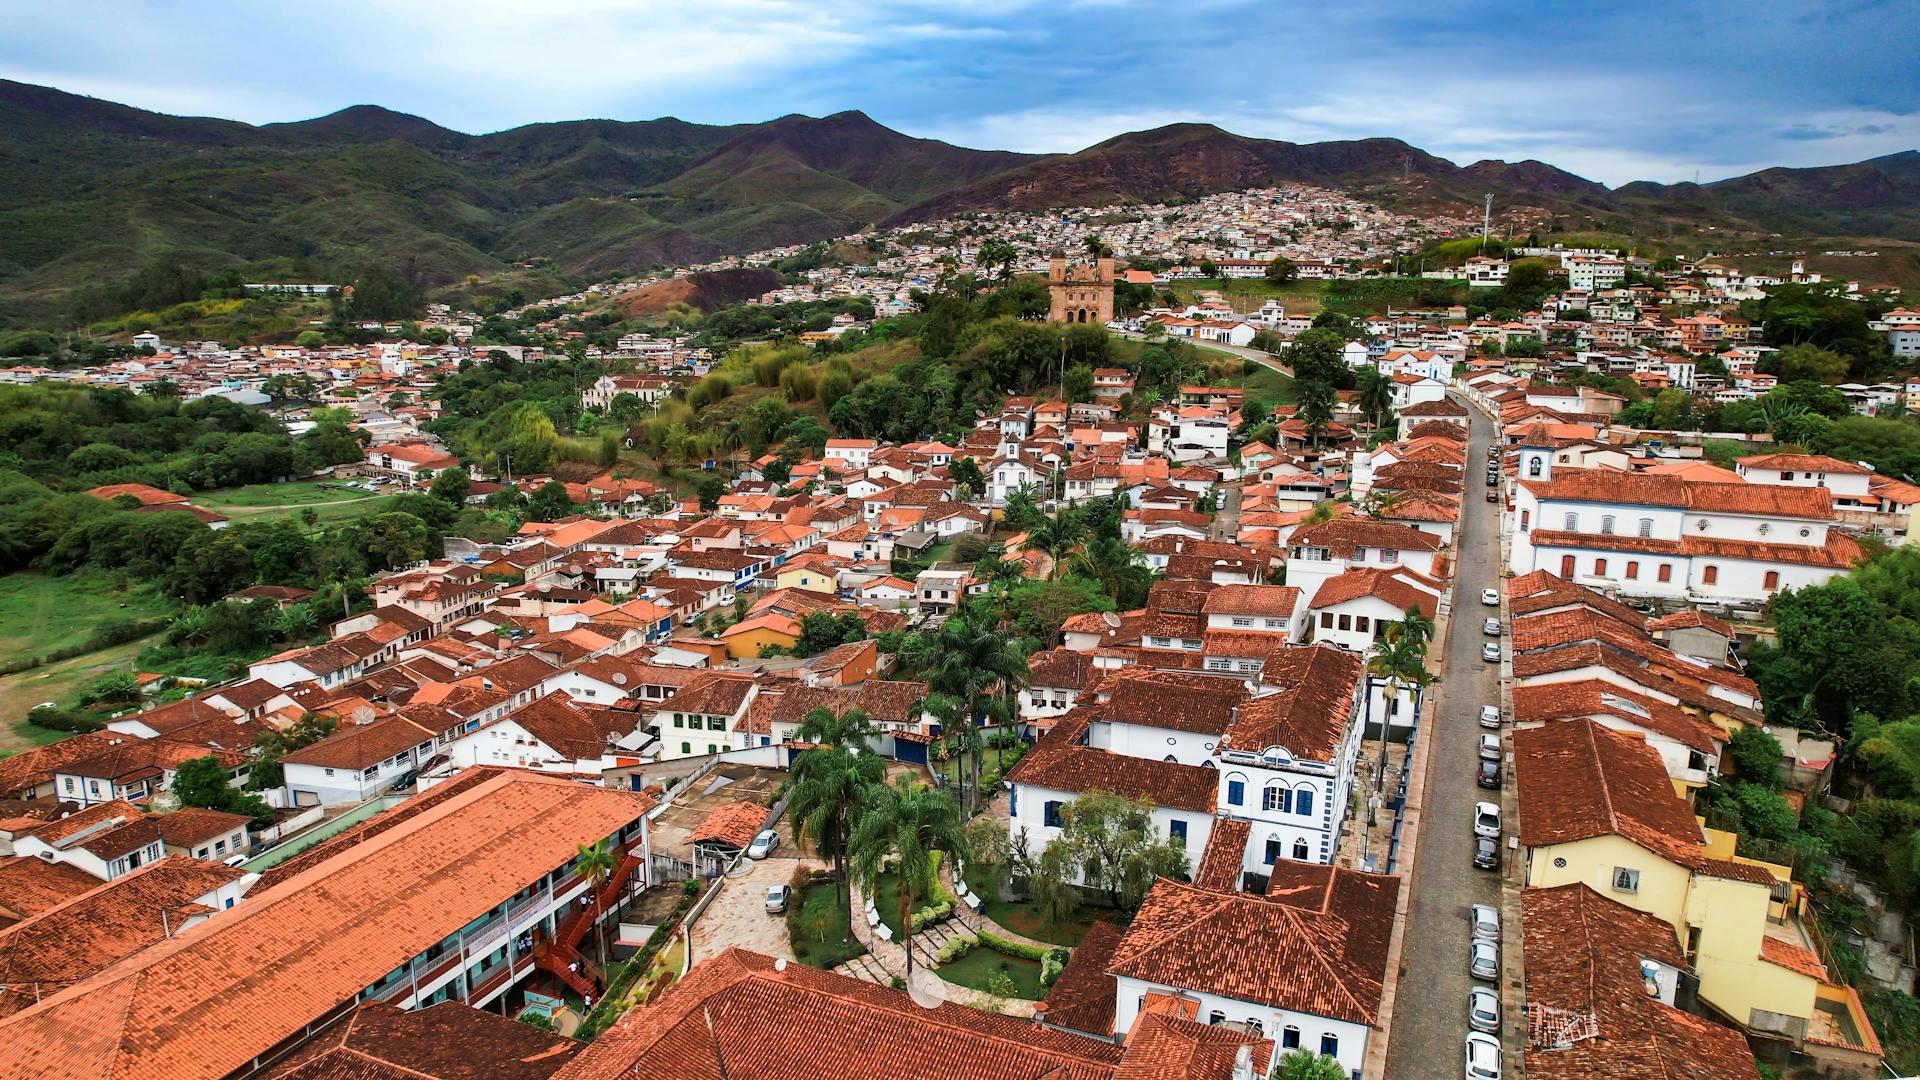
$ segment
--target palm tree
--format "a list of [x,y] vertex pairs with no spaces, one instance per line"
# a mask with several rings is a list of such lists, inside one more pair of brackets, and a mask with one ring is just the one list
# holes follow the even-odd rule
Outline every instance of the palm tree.
[[[933,691],[966,704],[960,727],[975,728],[978,717],[989,717],[1005,723],[1013,713],[1007,702],[1030,682],[1027,654],[1019,643],[997,628],[977,623],[965,613],[950,616],[942,626],[937,645],[937,661],[926,677]],[[963,738],[962,745],[978,752],[972,738]]]
[[1393,389],[1391,381],[1379,368],[1367,367],[1359,371],[1356,377],[1356,403],[1364,416],[1377,427],[1382,424],[1391,410]]
[[1410,606],[1403,614],[1401,622],[1388,628],[1387,635],[1391,638],[1404,638],[1413,642],[1423,658],[1436,630],[1434,621],[1423,614],[1418,607]]
[[1335,395],[1332,387],[1317,383],[1306,383],[1300,387],[1300,402],[1296,415],[1301,421],[1314,447],[1318,447],[1319,439],[1332,421],[1332,411]]
[[824,708],[817,708],[805,715],[794,733],[795,740],[835,748],[857,747],[863,749],[879,734],[879,730],[862,709],[851,708],[837,715]]
[[1089,233],[1084,239],[1082,243],[1084,249],[1090,258],[1097,259],[1107,254],[1110,250],[1103,240],[1096,234]]
[[605,967],[604,928],[600,919],[604,913],[601,900],[602,886],[610,877],[617,860],[609,841],[603,838],[593,845],[579,844],[577,852],[577,869],[592,882],[593,896],[593,916],[596,932],[598,961],[600,966]]
[[1074,571],[1101,583],[1103,592],[1123,610],[1130,610],[1143,604],[1154,574],[1139,551],[1119,539],[1109,536],[1100,536],[1088,543],[1071,559]]
[[872,805],[855,828],[849,840],[849,858],[854,878],[871,892],[889,860],[897,856],[897,876],[902,944],[907,952],[906,975],[910,978],[913,964],[911,916],[915,903],[933,880],[936,850],[946,852],[949,859],[969,857],[968,845],[958,807],[946,793],[914,781],[910,775],[901,774],[893,786],[875,786]]
[[813,845],[816,853],[832,862],[844,905],[850,910],[849,880],[847,873],[847,843],[853,819],[863,812],[871,790],[884,781],[885,765],[876,754],[857,752],[844,746],[821,746],[801,752],[793,761],[793,792],[789,808],[796,838]]
[[[1415,634],[1404,631],[1384,637],[1367,661],[1366,670],[1369,675],[1384,677],[1396,698],[1403,686],[1423,687],[1433,680],[1424,664],[1425,642],[1416,640]],[[1381,754],[1376,780],[1376,790],[1383,790],[1388,740],[1389,717],[1381,717]],[[1372,696],[1370,687],[1366,696],[1370,705]]]
[[955,757],[955,779],[962,806],[970,812],[973,804],[968,795],[970,777],[974,779],[977,789],[979,740],[979,727],[974,721],[968,702],[950,694],[935,692],[927,695],[920,703],[921,709],[939,720],[943,734]]
[[1346,1080],[1348,1072],[1335,1058],[1317,1054],[1305,1049],[1293,1049],[1281,1056],[1271,1074],[1271,1080]]
[[1068,513],[1059,513],[1043,518],[1029,530],[1029,543],[1046,552],[1050,558],[1049,579],[1057,578],[1065,556],[1085,535],[1085,527],[1076,515]]

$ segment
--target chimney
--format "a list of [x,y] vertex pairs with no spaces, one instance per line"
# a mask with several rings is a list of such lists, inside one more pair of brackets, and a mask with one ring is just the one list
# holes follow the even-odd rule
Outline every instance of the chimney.
[[1252,1045],[1244,1044],[1237,1049],[1232,1075],[1233,1080],[1254,1080],[1254,1072],[1252,1062]]

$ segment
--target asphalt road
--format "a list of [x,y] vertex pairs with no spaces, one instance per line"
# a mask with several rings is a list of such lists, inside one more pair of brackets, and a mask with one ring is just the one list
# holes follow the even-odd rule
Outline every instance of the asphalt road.
[[1484,462],[1492,425],[1477,412],[1471,413],[1470,446],[1461,527],[1456,543],[1454,603],[1446,648],[1446,670],[1435,714],[1426,719],[1422,737],[1438,740],[1432,745],[1399,987],[1388,1050],[1387,1080],[1421,1080],[1460,1073],[1468,992],[1473,983],[1467,972],[1468,908],[1475,903],[1499,904],[1500,875],[1472,867],[1472,810],[1478,800],[1498,801],[1498,794],[1475,785],[1479,706],[1499,703],[1499,666],[1481,660],[1483,618],[1500,610],[1480,606],[1480,591],[1498,585],[1499,506],[1484,501]]

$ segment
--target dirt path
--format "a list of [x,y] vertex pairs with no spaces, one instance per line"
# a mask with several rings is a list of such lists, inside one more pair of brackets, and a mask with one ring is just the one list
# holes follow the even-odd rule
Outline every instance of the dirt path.
[[132,671],[134,659],[145,646],[157,639],[149,638],[104,649],[0,679],[0,752],[19,752],[54,740],[49,737],[36,738],[18,730],[27,712],[40,702],[51,701],[65,704],[89,681],[117,671]]

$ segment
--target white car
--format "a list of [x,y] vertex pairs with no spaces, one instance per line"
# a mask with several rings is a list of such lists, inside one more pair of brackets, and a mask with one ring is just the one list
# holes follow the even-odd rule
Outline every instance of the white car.
[[1498,1080],[1501,1076],[1501,1048],[1497,1039],[1487,1034],[1476,1031],[1465,1036],[1465,1080]]
[[783,884],[772,884],[767,887],[765,899],[765,909],[768,914],[780,914],[787,911],[790,898],[790,886]]
[[1500,1023],[1500,1003],[1498,994],[1492,988],[1476,986],[1469,990],[1469,1024],[1474,1031],[1497,1034]]
[[1479,759],[1487,761],[1499,761],[1502,756],[1499,736],[1492,734],[1483,734],[1478,737],[1477,743]]
[[[1501,813],[1498,804],[1487,802],[1477,802],[1475,806],[1473,828],[1475,835],[1496,838],[1501,835]],[[1476,918],[1476,932],[1478,927]]]
[[1489,704],[1481,707],[1479,713],[1479,724],[1484,728],[1496,729],[1500,727],[1502,718],[1498,706]]
[[1501,649],[1498,643],[1490,642],[1483,645],[1482,654],[1483,661],[1498,663],[1501,659]]
[[1496,617],[1488,617],[1483,622],[1483,634],[1492,637],[1498,637],[1501,633],[1501,625],[1500,620]]
[[1500,916],[1497,908],[1488,904],[1475,904],[1470,907],[1471,934],[1475,938],[1498,941],[1500,937]]
[[1493,588],[1484,588],[1480,595],[1480,601],[1485,606],[1498,606],[1500,602],[1499,592]]
[[748,858],[752,860],[764,860],[777,846],[779,838],[776,830],[765,830],[758,834],[751,843],[746,853]]

